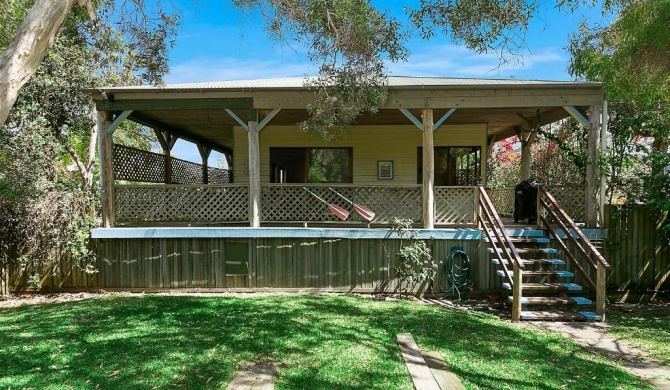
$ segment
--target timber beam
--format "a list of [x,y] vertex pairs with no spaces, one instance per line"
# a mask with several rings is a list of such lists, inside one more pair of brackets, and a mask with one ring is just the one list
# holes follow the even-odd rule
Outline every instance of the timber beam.
[[252,109],[254,103],[252,98],[209,98],[187,99],[131,99],[115,100],[109,101],[109,97],[108,100],[96,100],[96,106],[98,110],[111,110],[115,111],[138,110],[150,111],[165,110],[212,110],[235,109]]
[[138,112],[134,112],[128,117],[133,121],[146,126],[163,130],[182,139],[195,143],[197,145],[205,146],[223,154],[232,154],[232,149],[219,145],[200,137],[167,125],[159,121]]

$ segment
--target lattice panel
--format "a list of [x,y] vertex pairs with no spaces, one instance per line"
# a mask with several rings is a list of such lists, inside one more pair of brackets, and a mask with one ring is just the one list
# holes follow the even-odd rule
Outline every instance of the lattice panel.
[[128,181],[152,183],[165,183],[165,156],[158,154],[128,147],[114,143],[113,148],[113,166],[115,179]]
[[563,185],[561,186],[547,186],[548,190],[558,203],[575,222],[585,222],[585,204],[586,190],[584,185]]
[[230,170],[211,167],[208,167],[208,179],[209,183],[216,184],[226,184],[233,183],[232,176],[232,171]]
[[487,192],[495,208],[500,216],[513,217],[514,212],[515,200],[515,192],[514,188],[499,188],[495,189],[487,189]]
[[118,224],[127,224],[152,222],[205,223],[217,223],[240,222],[248,221],[248,206],[249,200],[248,185],[213,186],[209,185],[195,186],[183,186],[175,185],[153,186],[115,186],[115,219]]
[[[372,223],[391,223],[394,218],[408,218],[417,223],[422,222],[421,195],[421,186],[403,187],[381,186],[344,186],[330,185],[343,195],[358,204],[364,205],[377,213]],[[264,185],[262,196],[262,216],[264,222],[315,222],[340,221],[330,213],[326,205],[303,190],[303,185],[283,185]],[[355,212],[352,206],[329,190],[327,186],[308,185],[310,189],[322,198],[351,212],[348,220],[367,222]]]
[[476,187],[435,187],[435,224],[475,224],[475,201]]
[[[113,161],[116,180],[121,180],[148,183],[165,183],[165,157],[164,155],[128,147],[122,145],[114,144],[113,149]],[[171,158],[172,170],[172,183],[177,184],[199,184],[203,182],[202,169],[203,165],[179,159]],[[210,184],[228,184],[232,182],[232,178],[231,171],[213,167],[208,167],[208,180]]]

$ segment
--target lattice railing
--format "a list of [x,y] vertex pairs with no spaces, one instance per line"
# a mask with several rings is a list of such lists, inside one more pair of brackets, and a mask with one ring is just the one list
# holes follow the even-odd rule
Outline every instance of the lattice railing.
[[[145,151],[120,145],[114,143],[113,150],[114,176],[116,180],[121,180],[146,183],[165,183],[165,156],[161,154]],[[203,182],[203,165],[179,159],[171,158],[173,184],[199,184]],[[227,184],[232,182],[231,170],[208,167],[208,181],[212,184]]]
[[497,188],[495,189],[487,189],[487,192],[493,205],[500,216],[512,217],[514,212],[515,197],[514,188]]
[[462,224],[475,224],[476,196],[476,187],[435,187],[435,224],[441,225]]
[[338,222],[339,220],[329,212],[326,205],[305,191],[302,187],[308,187],[318,195],[327,201],[338,205],[351,212],[348,220],[353,221],[368,222],[354,212],[352,206],[329,190],[328,186],[334,188],[343,195],[358,204],[365,205],[377,214],[371,223],[389,224],[395,218],[406,218],[411,219],[416,223],[422,223],[421,192],[421,187],[417,185],[403,186],[378,186],[306,184],[263,184],[262,189],[262,222]]
[[147,223],[227,223],[248,221],[248,208],[249,200],[248,185],[230,185],[117,185],[114,189],[114,206],[116,223],[129,225]]
[[546,186],[546,187],[557,202],[575,222],[584,222],[585,218],[586,204],[585,205],[586,189],[584,185],[559,185],[557,186]]
[[[575,222],[583,222],[585,219],[585,185],[558,185],[554,186],[548,185],[546,187],[561,206]],[[488,189],[487,191],[495,208],[501,216],[512,217],[514,212],[515,198],[514,188],[498,188],[496,189]]]

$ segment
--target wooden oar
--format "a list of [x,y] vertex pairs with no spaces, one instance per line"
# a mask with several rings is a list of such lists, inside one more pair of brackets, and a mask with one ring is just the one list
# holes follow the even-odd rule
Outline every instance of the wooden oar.
[[345,197],[333,188],[329,187],[331,191],[345,200],[354,206],[354,210],[365,219],[369,221],[373,220],[376,214],[368,208],[362,205],[357,204]]
[[304,190],[318,199],[322,202],[326,204],[330,212],[337,217],[342,220],[346,220],[349,216],[349,212],[348,212],[342,208],[334,204],[328,202],[317,195],[307,188],[303,187]]

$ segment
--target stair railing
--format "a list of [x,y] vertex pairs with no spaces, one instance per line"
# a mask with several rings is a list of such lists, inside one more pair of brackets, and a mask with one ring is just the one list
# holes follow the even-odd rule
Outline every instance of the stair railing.
[[[487,237],[500,266],[503,272],[505,278],[512,288],[513,293],[512,312],[512,321],[519,321],[521,314],[522,286],[522,274],[524,267],[523,263],[516,248],[508,234],[488,194],[482,186],[478,187],[479,193],[479,205],[481,209],[477,216],[478,222]],[[507,264],[511,264],[513,267],[511,276]]]
[[[550,236],[556,240],[563,252],[587,283],[592,291],[596,294],[596,313],[604,319],[606,295],[606,273],[610,266],[602,255],[588,239],[544,186],[538,186],[538,221],[548,232]],[[587,271],[580,265],[579,261],[552,227],[548,220],[554,221],[577,250],[578,254],[585,260],[591,270],[596,272],[596,281],[594,282]]]

